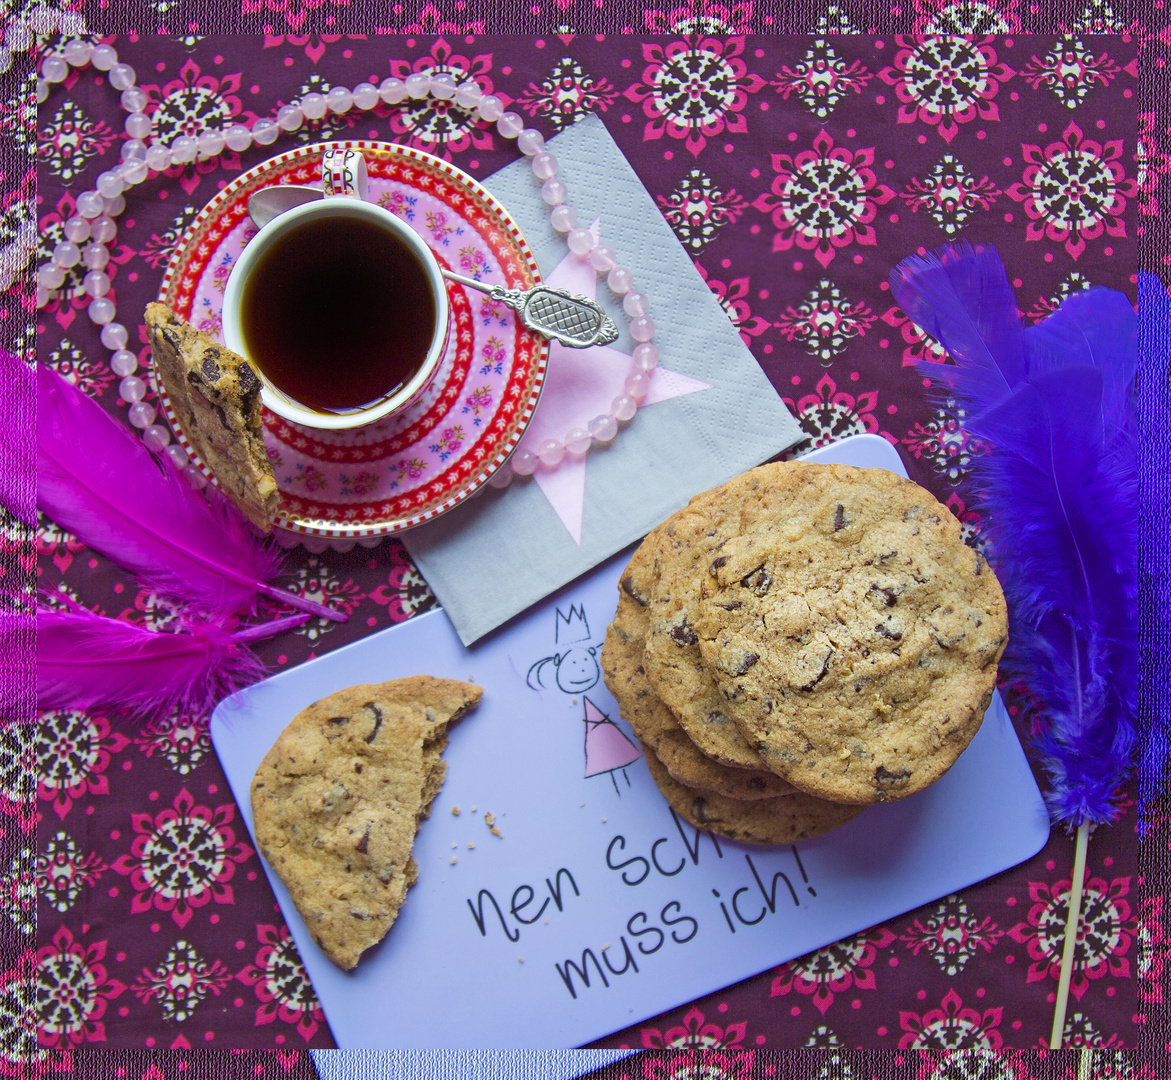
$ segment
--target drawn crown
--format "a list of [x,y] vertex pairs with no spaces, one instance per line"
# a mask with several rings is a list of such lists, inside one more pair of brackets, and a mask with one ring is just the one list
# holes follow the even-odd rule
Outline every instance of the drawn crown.
[[575,605],[569,609],[568,615],[564,613],[558,608],[556,612],[556,632],[555,641],[558,646],[589,640],[590,632],[587,619],[583,607]]

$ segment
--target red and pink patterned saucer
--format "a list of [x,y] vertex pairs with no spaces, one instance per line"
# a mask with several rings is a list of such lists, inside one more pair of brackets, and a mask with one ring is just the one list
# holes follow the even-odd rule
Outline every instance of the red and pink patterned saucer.
[[[452,285],[449,289],[453,322],[450,346],[428,391],[406,413],[364,428],[332,432],[314,430],[289,423],[265,410],[264,439],[282,497],[274,527],[303,534],[337,539],[371,537],[404,530],[443,514],[479,489],[515,448],[531,417],[543,386],[548,354],[548,341],[519,325],[512,311],[483,294]],[[256,230],[247,215],[247,200],[259,188],[276,184],[320,184],[323,153],[332,148],[361,149],[369,168],[369,199],[391,210],[415,229],[446,267],[487,283],[523,289],[541,281],[536,262],[517,225],[501,204],[477,182],[441,159],[408,147],[374,141],[315,143],[272,158],[238,177],[211,200],[182,237],[164,275],[159,298],[184,318],[220,341],[224,288],[233,263]],[[160,402],[178,441],[211,480],[207,467],[197,459],[160,384]]]

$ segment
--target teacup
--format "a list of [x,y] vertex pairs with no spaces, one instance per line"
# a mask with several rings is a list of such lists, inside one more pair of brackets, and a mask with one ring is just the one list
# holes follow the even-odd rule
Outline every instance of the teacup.
[[222,319],[225,344],[250,362],[262,381],[262,403],[281,418],[311,428],[333,430],[364,426],[405,410],[422,394],[433,377],[448,345],[450,317],[446,286],[434,253],[415,231],[392,212],[366,200],[367,163],[358,151],[342,149],[328,152],[323,159],[324,198],[292,208],[272,219],[248,242],[231,271],[225,290]]

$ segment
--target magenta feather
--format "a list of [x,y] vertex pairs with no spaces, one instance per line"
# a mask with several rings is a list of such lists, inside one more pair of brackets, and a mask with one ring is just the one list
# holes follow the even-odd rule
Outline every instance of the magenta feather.
[[1010,616],[1010,644],[1005,666],[1025,685],[1035,724],[1035,743],[1052,784],[1047,801],[1054,820],[1073,825],[1114,820],[1118,788],[1133,768],[1137,682],[1137,459],[1134,387],[1137,348],[1135,310],[1121,293],[1099,288],[1070,298],[1043,323],[1024,329],[996,249],[957,245],[930,256],[905,259],[890,277],[895,298],[917,324],[939,340],[956,365],[922,367],[965,414],[964,427],[992,449],[973,462],[971,483],[983,511],[990,556],[1005,590]]
[[31,432],[35,426],[36,410],[32,369],[13,354],[0,349],[0,385],[5,386],[3,419],[0,423],[0,504],[26,526],[35,526],[35,467],[33,461]]
[[246,646],[248,642],[302,624],[310,617],[306,612],[234,632],[223,623],[184,621],[182,633],[157,632],[129,622],[98,615],[72,604],[67,611],[38,606],[36,617],[36,700],[38,709],[111,709],[168,713],[178,709],[190,715],[205,716],[217,700],[264,677],[265,668]]
[[212,615],[250,610],[258,593],[333,621],[345,621],[345,615],[266,583],[278,570],[279,554],[271,545],[262,543],[243,516],[219,493],[207,498],[86,395],[45,365],[37,366],[37,505],[46,515],[86,544],[139,576],[145,582]]

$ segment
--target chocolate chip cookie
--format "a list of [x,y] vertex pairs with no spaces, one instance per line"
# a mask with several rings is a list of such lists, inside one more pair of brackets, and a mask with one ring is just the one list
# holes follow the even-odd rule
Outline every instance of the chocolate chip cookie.
[[362,953],[382,939],[392,925],[418,870],[410,851],[420,822],[428,815],[447,768],[441,757],[448,725],[479,703],[483,690],[471,684],[419,675],[384,683],[354,686],[331,695],[298,712],[262,761],[251,786],[254,833],[260,852],[281,878],[316,944],[340,967],[353,969]]
[[763,466],[725,485],[726,498],[741,506],[739,534],[728,539],[710,562],[695,627],[701,653],[733,719],[768,767],[803,792],[844,803],[865,804],[905,797],[933,784],[954,762],[978,729],[994,688],[997,664],[1006,643],[1006,609],[1000,586],[983,557],[963,543],[957,519],[920,486],[884,470],[793,462]]
[[668,802],[678,815],[698,827],[739,842],[768,845],[794,843],[822,835],[858,816],[864,808],[820,800],[800,793],[780,797],[749,800],[731,799],[714,792],[701,790],[683,785],[673,778],[651,748],[644,744],[644,754],[653,779]]
[[[657,530],[643,665],[654,692],[672,712],[687,735],[703,753],[728,767],[761,770],[762,760],[727,713],[726,703],[702,662],[695,626],[702,585],[710,562],[723,543],[738,532],[741,504],[721,488],[700,494]],[[752,497],[750,483],[741,492],[742,497]]]

